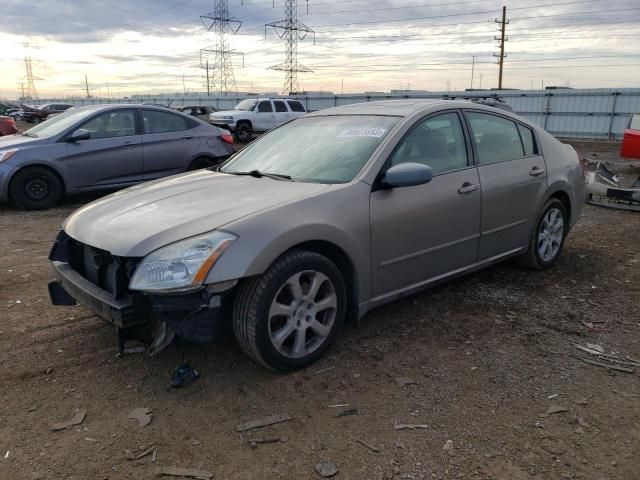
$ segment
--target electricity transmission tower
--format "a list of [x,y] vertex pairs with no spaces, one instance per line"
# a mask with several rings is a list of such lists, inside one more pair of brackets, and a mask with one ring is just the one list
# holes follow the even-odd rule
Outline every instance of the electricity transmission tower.
[[[23,89],[23,98],[28,99],[38,99],[37,91],[35,85],[35,78],[33,74],[32,59],[27,53],[24,58],[25,70],[25,74],[26,88]],[[23,46],[27,49],[30,47],[29,43],[24,43]]]
[[[222,94],[227,94],[232,91],[236,92],[236,86],[232,60],[232,55],[244,55],[240,52],[231,49],[227,38],[227,34],[236,34],[243,23],[237,19],[230,17],[228,7],[228,0],[215,0],[214,11],[200,17],[203,24],[208,31],[213,31],[216,38],[216,44],[200,50],[200,67],[206,69],[207,87],[208,95],[211,90],[218,91]],[[213,62],[208,61],[213,56]]]
[[494,54],[494,56],[498,58],[499,70],[499,78],[498,89],[502,89],[503,81],[503,73],[504,59],[506,58],[505,49],[505,43],[509,39],[505,37],[506,27],[510,22],[506,19],[506,13],[507,7],[503,5],[502,16],[502,20],[495,19],[495,23],[500,24],[500,28],[501,36],[493,38],[498,41],[498,47],[500,50],[499,54]]
[[284,38],[287,41],[285,62],[268,68],[270,69],[286,72],[283,94],[292,94],[299,90],[297,74],[301,72],[312,72],[312,70],[299,63],[297,59],[297,46],[298,40],[304,40],[309,34],[313,34],[315,44],[315,32],[297,19],[297,0],[285,0],[285,13],[286,19],[271,23],[265,25],[265,39],[267,27],[273,28],[280,38]]

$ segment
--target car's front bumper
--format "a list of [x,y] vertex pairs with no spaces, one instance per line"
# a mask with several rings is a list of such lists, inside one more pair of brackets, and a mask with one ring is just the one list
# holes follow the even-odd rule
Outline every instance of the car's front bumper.
[[[177,335],[187,340],[202,343],[211,341],[221,328],[224,293],[210,293],[204,288],[194,292],[157,295],[148,295],[128,290],[128,278],[120,278],[121,285],[116,287],[117,277],[121,276],[116,267],[113,274],[115,279],[110,291],[94,283],[74,268],[73,248],[72,244],[77,242],[69,237],[64,232],[60,232],[50,254],[55,279],[49,283],[49,296],[53,305],[83,305],[102,319],[116,327],[119,338],[135,339],[152,344],[158,323],[164,322]],[[124,263],[124,259],[115,259],[114,264]],[[88,253],[86,247],[83,253],[86,261]]]

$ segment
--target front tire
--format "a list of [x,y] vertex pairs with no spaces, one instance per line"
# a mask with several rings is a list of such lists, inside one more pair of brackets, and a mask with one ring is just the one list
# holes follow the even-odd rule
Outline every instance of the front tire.
[[294,250],[279,258],[264,274],[246,281],[239,289],[233,307],[233,326],[235,335],[243,351],[254,360],[271,369],[279,371],[288,371],[300,369],[317,361],[332,344],[344,321],[347,301],[346,289],[343,277],[333,262],[318,253],[302,250]]
[[252,126],[249,122],[243,121],[238,123],[236,127],[235,136],[237,141],[245,143],[249,142],[252,138],[253,133]]
[[56,174],[45,167],[27,167],[17,172],[12,179],[10,185],[10,195],[12,199],[19,207],[29,210],[37,210],[50,208],[56,205],[62,196],[63,188],[61,181]]
[[219,163],[206,157],[200,157],[195,159],[191,162],[187,168],[188,172],[211,167]]
[[520,263],[525,266],[533,269],[540,270],[549,268],[556,263],[560,255],[566,237],[568,233],[569,222],[568,218],[567,209],[563,202],[555,198],[551,198],[544,206],[536,224],[529,246],[527,253],[520,257]]

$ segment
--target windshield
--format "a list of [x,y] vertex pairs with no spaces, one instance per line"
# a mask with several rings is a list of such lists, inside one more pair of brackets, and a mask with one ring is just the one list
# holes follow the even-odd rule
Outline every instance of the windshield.
[[244,100],[238,103],[234,108],[234,110],[251,111],[252,111],[257,103],[257,100],[251,100],[247,99],[249,100]]
[[26,131],[25,134],[29,136],[35,136],[41,138],[51,137],[61,133],[71,126],[96,112],[94,108],[82,109],[71,108],[60,114],[53,117],[38,125]]
[[308,117],[297,120],[271,132],[252,143],[220,170],[226,173],[258,172],[290,176],[294,181],[324,183],[345,183],[350,181],[356,176],[391,129],[398,121],[398,117],[378,116],[345,116]]

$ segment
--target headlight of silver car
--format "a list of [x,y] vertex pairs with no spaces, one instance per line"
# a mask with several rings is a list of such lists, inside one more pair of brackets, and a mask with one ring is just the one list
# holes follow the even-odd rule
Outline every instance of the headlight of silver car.
[[183,240],[159,249],[146,256],[138,266],[131,280],[129,288],[133,290],[158,293],[163,292],[189,291],[200,287],[211,269],[222,254],[238,238],[234,234],[222,231],[214,231],[209,233]]

